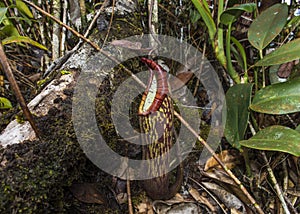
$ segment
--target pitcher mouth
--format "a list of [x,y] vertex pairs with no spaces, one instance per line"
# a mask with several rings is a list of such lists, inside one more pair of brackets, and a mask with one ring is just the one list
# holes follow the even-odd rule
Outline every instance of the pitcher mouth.
[[150,75],[146,90],[143,94],[141,103],[140,104],[138,111],[138,115],[142,115],[145,116],[158,110],[166,96],[169,92],[169,89],[167,79],[167,72],[158,64],[152,60],[145,58],[141,58],[141,62],[142,61],[147,64],[148,67],[150,71]]

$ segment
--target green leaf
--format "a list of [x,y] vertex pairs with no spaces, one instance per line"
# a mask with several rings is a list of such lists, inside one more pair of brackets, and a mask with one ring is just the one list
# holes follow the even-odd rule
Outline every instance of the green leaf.
[[299,26],[300,22],[300,16],[295,16],[287,23],[287,27],[290,28],[297,28],[295,27]]
[[1,36],[4,35],[3,37],[16,36],[20,36],[18,31],[15,27],[15,26],[11,24],[7,24],[9,25],[6,25],[2,28],[1,28],[0,32]]
[[59,72],[63,75],[71,74],[71,72],[66,70],[62,70]]
[[244,63],[239,52],[234,45],[230,45],[230,50],[232,54],[237,62],[237,64],[243,68],[244,67]]
[[292,41],[285,44],[274,51],[267,55],[262,59],[255,64],[255,66],[267,66],[272,65],[281,64],[295,60],[300,58],[300,39],[296,39]]
[[300,156],[300,133],[294,130],[287,127],[276,125],[275,126],[271,126],[264,129],[260,131],[254,136],[251,138],[247,140],[240,141],[240,145],[250,148],[261,150],[277,151],[284,152],[291,154],[298,157]]
[[32,15],[31,11],[24,2],[20,0],[16,0],[16,6],[19,11],[23,13],[28,17],[30,18],[34,18],[33,13]]
[[254,20],[250,27],[248,31],[248,37],[249,41],[255,48],[259,50],[263,50],[281,31],[285,25],[287,20],[288,14],[288,8],[286,4],[276,4],[264,11]]
[[270,67],[269,70],[269,79],[271,84],[274,84],[282,82],[282,81],[279,80],[281,79],[277,74],[278,70],[280,66],[281,65],[274,65]]
[[12,104],[11,103],[7,98],[1,97],[0,98],[0,109],[7,109],[12,108]]
[[246,53],[244,47],[237,39],[232,36],[231,35],[231,40],[236,46],[237,47],[242,58],[242,62],[243,61],[241,65],[241,66],[245,72],[246,70],[247,72],[247,58]]
[[216,31],[216,26],[213,19],[206,2],[205,0],[192,0],[193,3],[200,14],[208,29],[209,34],[211,41],[213,41],[217,30]]
[[39,48],[45,50],[49,50],[46,47],[39,43],[33,40],[28,37],[22,36],[12,36],[7,38],[6,38],[2,40],[2,44],[5,45],[12,43],[19,43],[23,42],[28,43]]
[[0,10],[0,25],[5,17],[6,11],[7,13],[7,8],[5,7],[1,7]]
[[245,129],[246,131],[249,115],[248,109],[250,104],[251,99],[251,95],[253,84],[237,84],[232,87],[227,91],[226,96],[227,113],[226,118],[226,124],[224,133],[227,140],[231,145],[239,149],[240,147],[239,141],[244,139]]
[[189,16],[192,23],[193,24],[195,24],[201,17],[198,11],[193,9],[191,10],[190,11],[190,16]]
[[250,106],[251,109],[258,112],[270,114],[284,114],[298,112],[300,111],[300,78],[296,78],[286,82],[270,85],[260,90],[256,93]]
[[249,3],[247,4],[243,4],[239,5],[229,8],[221,14],[220,21],[223,24],[228,25],[231,23],[235,22],[239,16],[240,17],[244,12],[252,13],[256,8],[256,4],[254,3]]

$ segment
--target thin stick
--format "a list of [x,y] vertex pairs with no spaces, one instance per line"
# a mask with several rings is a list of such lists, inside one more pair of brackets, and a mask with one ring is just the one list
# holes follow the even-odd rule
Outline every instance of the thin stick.
[[110,33],[111,28],[114,16],[115,1],[116,0],[113,0],[112,3],[112,10],[109,24],[108,26],[106,35],[103,41],[102,50],[104,46],[105,45]]
[[29,122],[35,133],[38,138],[40,138],[39,130],[38,129],[35,123],[32,115],[28,107],[17,83],[10,66],[8,62],[8,60],[2,46],[1,41],[0,42],[0,62],[9,82],[12,88],[15,93],[17,99],[19,103],[26,118]]
[[96,22],[101,13],[104,9],[105,6],[107,6],[108,0],[105,0],[102,4],[102,5],[98,11],[97,11],[95,16],[94,17],[87,30],[85,34],[84,33],[84,37],[88,37],[89,33],[92,29],[92,28]]
[[126,182],[127,183],[126,187],[127,185],[127,191],[128,205],[129,214],[133,214],[134,213],[133,210],[132,202],[131,197],[130,181],[128,178]]
[[215,196],[204,186],[194,179],[190,177],[187,178],[189,179],[195,183],[199,186],[213,199],[217,204],[222,211],[222,212],[226,214],[227,213],[226,211]]
[[158,23],[158,8],[157,4],[158,4],[157,0],[149,0],[148,3],[148,25],[149,31],[151,35],[150,39],[151,43],[152,49],[149,53],[150,56],[154,51],[154,53],[157,52],[157,47],[161,44],[157,37],[157,31],[158,31],[155,27]]
[[269,164],[269,162],[264,151],[262,151],[262,155],[267,167],[267,170],[269,174],[271,180],[273,184],[276,191],[278,197],[280,201],[284,211],[286,214],[290,214],[290,212],[287,205],[285,200],[284,197],[283,193],[277,181],[272,169],[271,168]]
[[[61,34],[60,49],[59,56],[62,56],[65,52],[66,36],[67,38],[66,33],[66,29],[64,28],[61,29]],[[64,23],[67,23],[67,15],[68,1],[66,0],[63,1],[63,7],[62,5],[63,11],[63,19],[62,19]]]
[[[203,64],[206,52],[206,43],[204,43],[203,51],[202,55],[202,59],[200,67],[200,69],[199,73],[201,73],[203,70],[204,62]],[[200,83],[200,79],[197,79],[196,85],[194,90],[193,95],[195,97],[198,91],[198,90]]]
[[[269,174],[271,180],[273,184],[278,197],[281,203],[283,209],[286,214],[290,214],[290,212],[287,205],[286,201],[285,201],[283,192],[279,186],[278,182],[277,181],[272,169],[270,165],[266,155],[264,151],[261,152]],[[254,135],[256,134],[256,130],[255,130],[250,122],[249,121],[250,128],[252,135]]]

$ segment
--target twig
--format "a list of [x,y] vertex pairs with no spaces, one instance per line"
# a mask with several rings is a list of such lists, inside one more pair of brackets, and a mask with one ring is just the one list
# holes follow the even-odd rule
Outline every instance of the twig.
[[130,181],[128,178],[126,182],[127,183],[126,187],[127,185],[127,191],[128,205],[129,214],[133,214],[133,209],[131,197]]
[[105,0],[102,4],[102,5],[98,11],[97,10],[96,14],[90,24],[87,30],[84,35],[84,37],[88,37],[88,36],[94,25],[96,21],[100,15],[102,11],[103,11],[105,6],[107,6],[108,0]]
[[[275,176],[274,174],[264,151],[261,151],[262,155],[267,168],[268,173],[276,191],[278,197],[286,214],[290,214],[290,212],[288,208],[285,200],[284,199],[283,193],[279,186]],[[248,122],[250,126],[250,129],[253,136],[254,134],[255,136],[256,132],[254,128],[250,122]]]
[[289,198],[285,195],[284,196],[284,197],[286,201],[288,207],[289,207],[291,214],[298,214],[298,213],[293,204],[294,204],[296,203],[292,203]]
[[195,183],[199,186],[209,195],[210,195],[211,198],[217,203],[219,207],[222,211],[222,212],[226,214],[227,213],[226,211],[214,195],[204,186],[200,183],[194,179],[190,177],[187,178],[189,179]]
[[269,162],[264,151],[262,151],[262,155],[264,160],[266,164],[267,170],[269,174],[271,180],[273,184],[276,191],[277,195],[286,214],[290,214],[290,212],[287,205],[283,195],[283,193],[277,181],[272,169],[271,168],[269,164]]
[[289,179],[288,176],[288,172],[286,160],[285,159],[282,163],[283,171],[283,191],[286,196],[286,191],[288,188],[288,183]]
[[105,38],[103,42],[102,48],[102,50],[108,38],[112,24],[113,19],[114,15],[115,0],[113,0],[112,5],[112,9],[110,21],[108,26],[107,31]]
[[[200,69],[199,73],[201,73],[203,70],[204,60],[206,52],[206,43],[204,43],[203,51],[202,55],[202,59],[200,67]],[[194,90],[193,95],[195,97],[197,93],[200,83],[200,79],[197,79],[196,85]]]
[[[61,32],[61,36],[60,47],[59,56],[60,56],[64,55],[65,51],[66,36],[66,29],[64,28],[62,28]],[[63,19],[62,19],[64,23],[67,23],[67,15],[68,1],[66,0],[63,1],[63,5],[62,7],[63,11],[62,16],[63,14]]]
[[5,74],[6,74],[8,81],[9,81],[12,88],[15,93],[17,99],[19,103],[26,118],[29,122],[35,133],[38,138],[40,138],[40,134],[38,129],[35,123],[32,115],[29,109],[28,108],[24,98],[17,83],[10,66],[2,45],[0,40],[0,61]]
[[[130,180],[128,174],[129,176],[129,169],[127,166],[126,173],[126,182],[127,194],[128,208],[129,214],[133,214],[133,208],[132,204],[131,191]],[[128,157],[128,145],[126,145],[126,154]]]
[[296,214],[297,212],[293,205],[292,201],[287,197],[287,193],[289,177],[288,173],[287,164],[287,160],[284,160],[282,164],[283,164],[283,176],[284,174],[283,183],[283,189],[284,197],[286,200],[287,206],[289,207],[290,211],[292,214]]
[[162,44],[160,42],[157,38],[157,29],[155,28],[155,24],[157,27],[158,21],[158,9],[157,4],[158,4],[157,0],[149,0],[148,3],[148,26],[151,37],[152,38],[151,45],[153,47],[149,54],[150,55],[155,51],[157,51],[157,47]]
[[[60,40],[59,42],[61,35],[60,36],[61,30],[61,28],[59,24],[55,23],[53,23],[53,25],[52,30],[53,28],[52,35],[52,46],[51,44],[52,52],[52,60],[55,60],[60,57]],[[57,18],[56,19],[60,18],[61,14],[61,7],[62,9],[61,2],[59,1],[53,1],[52,3],[53,13],[53,17]]]
[[176,20],[174,21],[178,21],[178,17],[174,15],[171,11],[166,8],[161,4],[159,2],[158,6],[162,9],[166,11],[166,13],[174,19]]

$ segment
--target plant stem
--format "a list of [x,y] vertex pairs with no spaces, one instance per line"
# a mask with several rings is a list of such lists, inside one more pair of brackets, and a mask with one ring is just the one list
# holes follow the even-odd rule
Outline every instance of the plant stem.
[[[266,67],[262,66],[262,86],[264,89],[265,85],[265,68]],[[261,49],[259,52],[260,56],[260,59],[263,59],[263,54]]]
[[254,70],[254,74],[255,88],[255,92],[259,91],[258,90],[258,72],[256,67]]
[[232,23],[229,23],[228,28],[226,35],[226,52],[227,66],[228,72],[231,77],[236,83],[240,83],[240,79],[238,74],[235,70],[232,65],[231,58],[230,42],[231,32]]
[[224,8],[224,0],[219,0],[218,2],[217,27],[217,37],[215,37],[215,50],[216,56],[218,60],[225,69],[227,69],[227,62],[224,49],[224,43],[223,39],[224,35],[224,31],[222,27],[218,27],[220,26],[220,19],[222,12],[223,14]]

